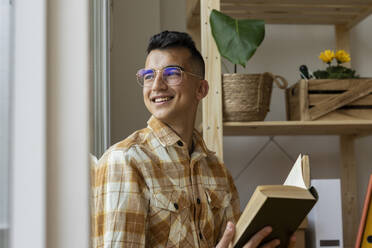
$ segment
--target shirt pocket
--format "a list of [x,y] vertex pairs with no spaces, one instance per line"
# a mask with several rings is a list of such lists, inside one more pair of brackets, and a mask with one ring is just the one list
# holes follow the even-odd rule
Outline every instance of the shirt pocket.
[[205,191],[208,203],[210,207],[210,208],[215,209],[213,208],[220,209],[224,209],[230,205],[231,197],[232,199],[232,194],[228,191],[225,189],[214,189],[206,188]]
[[182,190],[171,190],[165,191],[154,192],[151,197],[150,204],[149,224],[150,232],[150,247],[174,247],[183,240],[187,236],[190,226],[188,222],[189,220],[188,216],[190,212],[191,201],[189,200],[186,192]]
[[185,191],[181,190],[171,190],[167,191],[162,191],[153,193],[153,206],[160,209],[172,212],[179,212],[186,208],[190,207],[190,202]]
[[[226,210],[231,204],[232,193],[225,189],[205,188],[205,192],[207,201],[206,217],[202,224],[202,228],[204,235],[211,235],[211,237],[207,239],[210,246],[215,246],[218,238],[224,230],[220,230],[221,227],[225,225],[226,220],[225,216],[226,214]],[[213,226],[212,230],[208,229]]]

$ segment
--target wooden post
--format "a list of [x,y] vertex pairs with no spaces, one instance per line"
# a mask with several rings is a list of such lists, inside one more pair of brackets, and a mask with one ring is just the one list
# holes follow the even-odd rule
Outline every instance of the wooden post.
[[[336,49],[339,50],[343,49],[344,50],[350,54],[350,29],[345,25],[335,25],[335,31],[336,45]],[[342,64],[345,66],[351,68],[351,62],[349,62]]]
[[302,79],[299,83],[299,96],[300,120],[302,121],[306,121],[310,120],[309,109],[309,100],[308,87],[308,83],[306,80]]
[[209,21],[210,14],[213,9],[220,10],[220,1],[212,0],[201,0],[201,9],[200,13],[201,19],[201,40],[202,54],[206,64],[206,79],[209,83],[209,92],[207,97],[203,101],[203,136],[208,148],[216,152],[216,155],[223,161],[222,137],[223,133],[222,132],[223,125],[222,120],[222,100],[221,69],[221,58],[211,33]]
[[358,229],[358,212],[357,201],[356,166],[354,146],[355,135],[340,135],[340,145],[341,167],[341,181],[342,203],[343,226],[344,246],[345,248],[349,248],[354,247],[356,234]]

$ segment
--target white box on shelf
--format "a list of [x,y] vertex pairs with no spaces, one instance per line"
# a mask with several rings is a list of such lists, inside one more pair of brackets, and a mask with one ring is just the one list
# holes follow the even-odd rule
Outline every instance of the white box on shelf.
[[340,179],[315,179],[311,181],[311,185],[315,187],[319,195],[318,201],[308,216],[307,245],[308,248],[319,248],[323,247],[332,248],[338,248],[343,247],[343,236],[341,192]]

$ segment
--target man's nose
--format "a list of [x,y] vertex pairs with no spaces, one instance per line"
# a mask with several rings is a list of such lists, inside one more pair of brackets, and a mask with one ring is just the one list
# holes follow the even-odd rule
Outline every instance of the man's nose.
[[161,70],[160,72],[157,72],[152,86],[152,90],[162,90],[167,89],[167,85],[163,78]]

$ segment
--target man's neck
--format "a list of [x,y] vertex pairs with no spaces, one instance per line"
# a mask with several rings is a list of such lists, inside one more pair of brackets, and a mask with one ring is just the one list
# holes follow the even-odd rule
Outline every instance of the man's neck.
[[189,152],[192,152],[192,138],[194,127],[194,120],[190,120],[192,121],[188,121],[187,123],[183,122],[167,123],[177,134],[182,140],[183,141],[187,144]]

